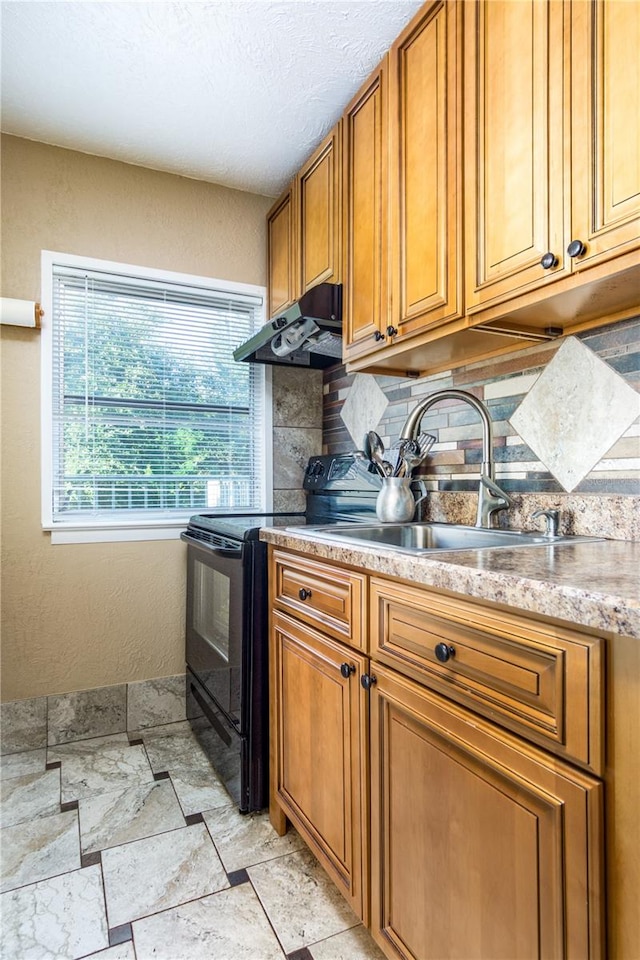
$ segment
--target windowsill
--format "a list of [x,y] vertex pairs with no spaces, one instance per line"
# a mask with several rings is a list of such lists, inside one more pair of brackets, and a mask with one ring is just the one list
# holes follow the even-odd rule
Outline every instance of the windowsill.
[[123,522],[103,521],[87,522],[70,522],[62,524],[43,524],[43,531],[51,533],[51,545],[106,542],[149,541],[179,539],[181,532],[186,529],[190,514],[183,518],[172,520],[140,520]]

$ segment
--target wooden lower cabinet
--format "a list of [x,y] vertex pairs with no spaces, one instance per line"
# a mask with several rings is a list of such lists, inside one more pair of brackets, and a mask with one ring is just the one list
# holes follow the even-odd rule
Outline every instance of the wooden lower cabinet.
[[279,821],[278,815],[282,813],[295,825],[359,917],[367,919],[368,887],[366,880],[367,767],[368,697],[360,683],[360,676],[366,672],[367,659],[290,617],[275,612],[272,619],[271,672],[271,776],[272,822],[280,834],[286,829],[286,822]]
[[583,959],[604,957],[603,792],[601,781],[527,744],[442,697],[384,667],[371,664],[377,680],[371,692],[371,931],[388,957],[416,960],[442,960],[446,958],[523,960],[561,958]]
[[[609,644],[607,760],[603,767],[602,655],[607,647],[603,639],[382,577],[271,547],[270,737],[271,821],[281,835],[291,821],[390,960],[603,960],[637,960],[638,792],[636,771],[638,643],[617,637]],[[609,954],[605,946],[605,787],[606,791]],[[454,663],[442,663],[430,655],[435,642],[448,643]],[[531,718],[546,718],[547,736],[539,735]],[[576,734],[576,723],[591,729],[586,740]]]

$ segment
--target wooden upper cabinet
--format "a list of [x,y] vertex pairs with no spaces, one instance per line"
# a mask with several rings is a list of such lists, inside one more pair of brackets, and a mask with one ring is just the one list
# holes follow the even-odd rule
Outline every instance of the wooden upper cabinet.
[[[465,114],[466,155],[465,176],[466,210],[466,308],[509,295],[515,290],[555,280],[564,267],[563,239],[565,198],[564,193],[564,43],[563,4],[554,0],[480,0],[465,9],[465,59],[466,65]],[[544,270],[540,262],[547,252],[559,261],[553,269]]]
[[343,299],[344,356],[347,360],[379,350],[385,341],[384,333],[389,322],[388,299],[388,221],[387,216],[388,178],[388,58],[386,57],[348,106],[343,117],[343,152],[344,186],[343,190],[345,262],[344,275],[345,285]]
[[[632,257],[640,245],[640,137],[637,130],[640,111],[640,9],[636,3],[583,0],[564,4],[556,0],[483,0],[465,7],[465,144],[466,310],[472,313],[494,305],[493,318],[515,316],[539,326],[562,324],[569,331],[577,322],[630,314],[637,307],[638,261]],[[567,283],[558,282],[594,266],[601,269]],[[549,312],[540,309],[551,295],[555,298]],[[614,281],[615,274],[635,268],[636,272]]]
[[637,2],[607,2],[592,0],[571,4],[571,93],[572,183],[571,240],[578,240],[586,246],[586,252],[573,261],[574,270],[578,270],[637,249],[640,245],[640,7]]
[[462,310],[461,255],[461,151],[462,3],[441,0],[424,6],[391,47],[389,66],[390,112],[390,197],[392,288],[392,325],[397,331],[397,339],[440,325],[460,315]]
[[305,164],[297,175],[299,206],[300,294],[322,282],[338,283],[341,279],[342,237],[341,162],[341,124],[339,123],[332,131]]
[[292,183],[276,202],[267,215],[268,305],[270,318],[283,311],[297,299],[297,288],[295,198],[295,183]]

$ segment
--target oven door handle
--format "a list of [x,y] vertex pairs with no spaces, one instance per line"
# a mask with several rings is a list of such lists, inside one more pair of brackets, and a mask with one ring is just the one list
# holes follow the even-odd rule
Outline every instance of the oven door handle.
[[241,558],[242,554],[242,546],[234,548],[215,547],[205,542],[189,536],[183,532],[180,536],[182,540],[188,544],[201,548],[216,556],[228,558]]

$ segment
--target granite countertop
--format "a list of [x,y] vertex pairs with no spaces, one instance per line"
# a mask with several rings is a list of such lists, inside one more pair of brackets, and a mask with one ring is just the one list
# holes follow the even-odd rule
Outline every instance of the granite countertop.
[[369,573],[386,575],[505,605],[518,610],[551,617],[595,630],[616,633],[640,639],[640,542],[609,540],[573,543],[564,545],[449,551],[419,556],[377,546],[344,544],[316,538],[310,533],[297,533],[281,528],[264,528],[259,538],[277,546],[306,553],[311,556],[359,567]]

